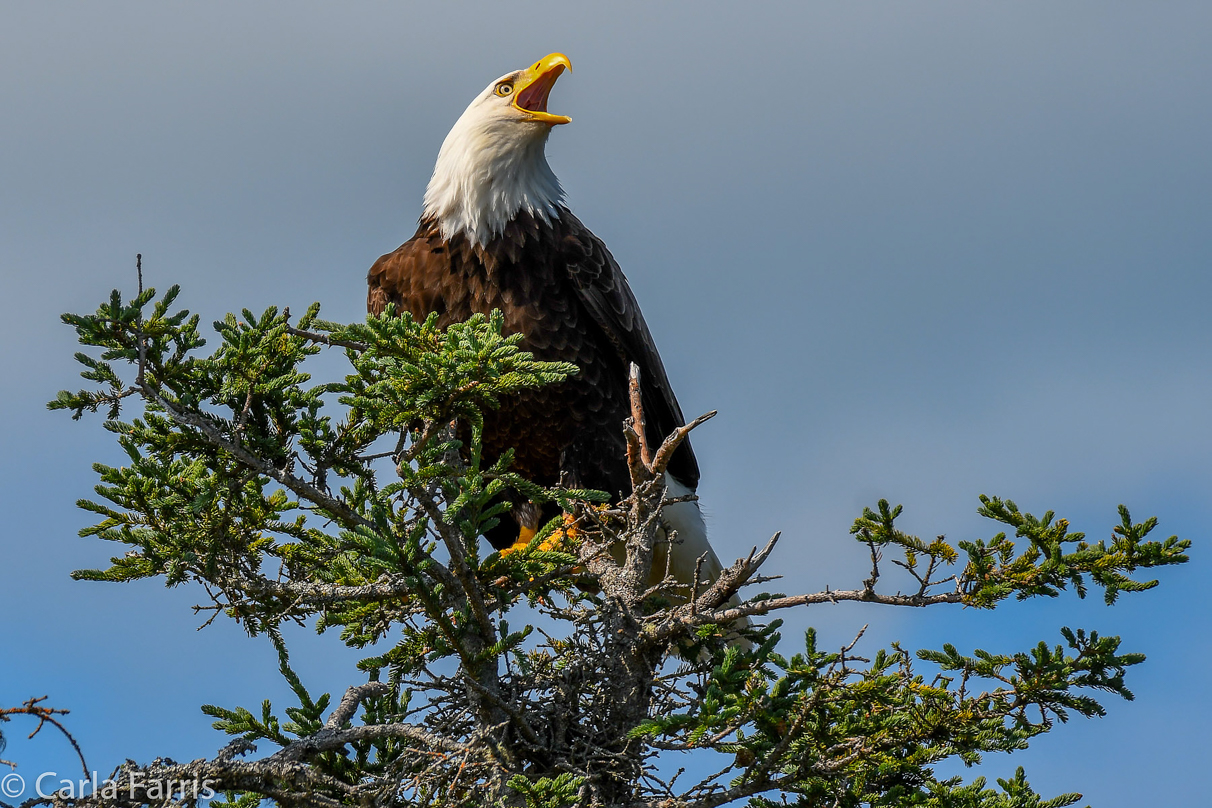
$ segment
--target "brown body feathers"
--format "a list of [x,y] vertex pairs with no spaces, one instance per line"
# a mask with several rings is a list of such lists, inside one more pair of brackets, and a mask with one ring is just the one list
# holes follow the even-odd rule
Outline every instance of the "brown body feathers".
[[[503,311],[506,332],[523,334],[522,348],[543,360],[573,362],[581,371],[568,381],[503,400],[498,410],[485,412],[484,455],[490,462],[508,448],[515,449],[514,471],[539,484],[552,485],[564,478],[573,486],[605,490],[615,497],[625,496],[630,490],[622,425],[628,415],[627,372],[630,361],[639,365],[648,440],[654,446],[684,421],[654,343],[627,280],[602,242],[564,207],[549,223],[522,211],[486,245],[474,246],[461,234],[447,240],[432,219],[423,219],[414,237],[393,252],[381,257],[369,271],[368,311],[380,315],[389,303],[421,319],[435,311],[442,326],[497,309]],[[668,469],[671,476],[693,491],[700,473],[689,442],[684,443]],[[505,531],[489,537],[494,545],[508,544]],[[521,512],[514,510],[519,522],[535,522]]]

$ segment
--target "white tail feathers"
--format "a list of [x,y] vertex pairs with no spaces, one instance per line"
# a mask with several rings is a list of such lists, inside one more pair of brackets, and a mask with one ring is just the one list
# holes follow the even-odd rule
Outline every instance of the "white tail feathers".
[[[663,514],[665,525],[676,534],[670,543],[667,539],[667,531],[663,530],[659,536],[652,571],[654,583],[666,574],[667,563],[669,574],[689,591],[693,588],[697,568],[699,576],[698,590],[701,594],[721,576],[723,566],[708,540],[705,522],[697,500],[666,505]],[[695,493],[666,473],[666,498],[674,499]],[[747,617],[735,623],[737,629],[751,626]],[[726,603],[733,606],[739,605],[739,600],[735,595]],[[748,647],[748,642],[740,641],[742,647]],[[698,568],[699,558],[703,558],[702,567]]]

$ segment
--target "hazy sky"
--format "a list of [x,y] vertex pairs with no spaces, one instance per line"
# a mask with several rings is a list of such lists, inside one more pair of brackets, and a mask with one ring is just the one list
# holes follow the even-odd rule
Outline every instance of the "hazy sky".
[[[686,412],[722,411],[695,439],[714,544],[729,559],[783,529],[778,566],[786,591],[855,585],[865,574],[863,550],[846,533],[858,511],[883,496],[906,505],[905,528],[958,539],[996,532],[974,515],[979,493],[1002,495],[1037,513],[1053,508],[1096,539],[1108,535],[1119,502],[1197,544],[1190,566],[1162,572],[1163,587],[1108,607],[1072,596],[985,612],[818,607],[788,616],[788,643],[810,624],[838,646],[869,622],[866,651],[891,641],[1015,652],[1069,624],[1118,635],[1150,659],[1128,675],[1136,702],[1107,699],[1108,718],[1072,721],[1014,756],[990,756],[981,773],[1006,777],[1020,764],[1043,794],[1080,790],[1096,806],[1194,803],[1206,790],[1209,610],[1212,363],[1208,309],[1212,285],[1212,6],[1206,3],[573,3],[34,3],[0,9],[0,445],[4,526],[0,539],[0,705],[48,692],[103,774],[125,758],[201,758],[225,743],[197,705],[256,706],[267,694],[286,703],[268,644],[223,624],[195,633],[197,589],[72,583],[66,575],[124,550],[74,535],[89,519],[72,505],[96,482],[89,464],[118,457],[98,417],[76,423],[43,407],[59,388],[77,388],[73,335],[57,314],[94,309],[114,286],[132,289],[136,251],[152,286],[183,285],[182,302],[209,322],[231,309],[323,302],[328,319],[361,318],[366,267],[412,235],[425,183],[444,134],[474,94],[496,77],[558,49],[575,64],[552,93],[551,109],[576,119],[553,133],[547,153],[579,217],[605,239],[633,283]],[[26,776],[74,767],[63,739],[15,721],[6,754]],[[339,692],[356,679],[351,656],[299,630],[296,657],[310,685]]]

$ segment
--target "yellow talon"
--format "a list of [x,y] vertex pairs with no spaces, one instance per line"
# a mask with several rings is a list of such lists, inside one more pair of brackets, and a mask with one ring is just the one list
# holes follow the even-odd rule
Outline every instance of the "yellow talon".
[[[558,551],[566,549],[566,543],[575,541],[577,532],[575,524],[576,518],[569,514],[564,514],[564,525],[557,529],[546,539],[539,544],[537,549],[544,551]],[[511,546],[500,551],[502,556],[519,551],[529,546],[538,531],[526,526],[521,526],[517,540]]]
[[518,538],[512,546],[501,550],[501,555],[504,556],[509,554],[526,548],[533,539],[536,534],[535,530],[521,525]]
[[567,549],[567,544],[576,541],[576,518],[570,514],[564,514],[564,526],[553,531],[552,535],[539,544],[538,549],[548,551],[561,551]]

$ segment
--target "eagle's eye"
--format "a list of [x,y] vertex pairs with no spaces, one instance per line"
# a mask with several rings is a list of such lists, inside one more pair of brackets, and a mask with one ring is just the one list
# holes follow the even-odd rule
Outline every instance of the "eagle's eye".
[[497,86],[495,91],[498,96],[505,97],[510,95],[513,91],[513,84],[508,82],[503,82]]

